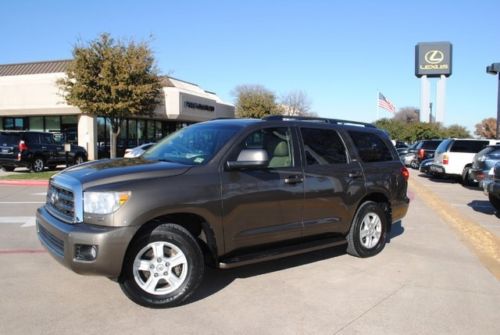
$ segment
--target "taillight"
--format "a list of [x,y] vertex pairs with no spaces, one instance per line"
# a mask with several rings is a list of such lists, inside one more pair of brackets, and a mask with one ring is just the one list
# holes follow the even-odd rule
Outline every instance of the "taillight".
[[424,158],[425,150],[423,149],[419,149],[418,154],[418,158],[422,160]]
[[406,167],[402,167],[401,170],[401,174],[405,180],[406,181],[408,181],[409,177],[409,171]]
[[28,148],[26,144],[22,139],[19,143],[18,147],[20,152],[27,150],[28,150]]
[[448,155],[444,154],[443,156],[442,163],[444,165],[446,165],[450,162],[449,161]]

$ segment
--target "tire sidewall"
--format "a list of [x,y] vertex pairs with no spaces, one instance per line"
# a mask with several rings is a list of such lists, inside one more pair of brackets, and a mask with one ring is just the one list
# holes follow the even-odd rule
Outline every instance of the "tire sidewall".
[[[133,244],[127,253],[124,265],[123,277],[121,281],[122,287],[129,298],[140,305],[147,307],[158,308],[170,307],[178,305],[193,293],[193,292],[199,284],[203,275],[204,269],[203,257],[200,249],[195,240],[186,237],[174,230],[162,229],[155,229],[151,233],[140,236]],[[166,242],[176,245],[184,254],[188,262],[186,279],[178,289],[172,292],[162,295],[154,295],[144,291],[140,287],[135,281],[133,273],[133,266],[134,260],[140,250],[148,244],[153,242]]]
[[[368,257],[373,256],[379,253],[384,249],[387,239],[387,226],[388,224],[387,217],[384,211],[381,206],[374,202],[365,202],[365,203],[361,205],[356,214],[350,234],[351,234],[350,239],[354,249],[359,257]],[[366,215],[372,212],[377,214],[380,219],[382,227],[382,232],[380,238],[375,247],[369,249],[364,247],[361,242],[360,237],[362,222]]]
[[[43,172],[45,167],[45,163],[43,159],[44,158],[39,157],[35,157],[33,160],[31,168],[32,171],[37,172]],[[42,162],[42,166],[41,170],[38,170],[34,167],[37,165],[35,165],[37,160],[40,160]]]

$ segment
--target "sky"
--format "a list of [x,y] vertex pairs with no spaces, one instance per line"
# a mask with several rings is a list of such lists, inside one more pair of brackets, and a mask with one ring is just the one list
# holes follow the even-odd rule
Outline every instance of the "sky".
[[[486,65],[500,61],[500,0],[385,1],[289,0],[216,1],[170,0],[72,1],[0,0],[0,64],[6,64],[71,58],[72,47],[79,41],[88,42],[107,31],[115,38],[149,42],[161,73],[194,83],[207,90],[215,92],[225,101],[234,103],[234,88],[241,84],[261,84],[279,96],[295,90],[305,91],[311,102],[312,110],[320,116],[371,122],[382,117],[393,117],[390,113],[377,107],[377,92],[381,92],[398,107],[420,107],[420,80],[414,76],[415,45],[420,42],[448,41],[453,44],[453,74],[447,79],[445,125],[458,124],[472,130],[475,124],[488,117],[496,117],[499,79],[485,72]],[[437,79],[433,79],[430,84],[434,93]]]

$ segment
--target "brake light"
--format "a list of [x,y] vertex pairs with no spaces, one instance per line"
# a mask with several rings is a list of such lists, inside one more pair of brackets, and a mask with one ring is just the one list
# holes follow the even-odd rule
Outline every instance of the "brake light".
[[27,150],[28,150],[28,148],[26,144],[22,139],[19,143],[18,147],[20,152]]
[[424,159],[425,150],[423,149],[419,149],[418,154],[418,158],[422,160],[423,159]]
[[443,165],[447,165],[449,163],[449,159],[448,155],[444,154],[443,156],[442,163]]
[[406,167],[402,167],[401,170],[401,174],[405,180],[406,181],[408,181],[409,177],[409,171]]

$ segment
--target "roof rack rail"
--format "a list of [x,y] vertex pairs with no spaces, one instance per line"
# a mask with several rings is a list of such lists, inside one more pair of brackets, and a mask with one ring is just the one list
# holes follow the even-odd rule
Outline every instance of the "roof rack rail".
[[335,119],[316,117],[292,116],[273,115],[267,116],[262,118],[262,120],[269,121],[299,121],[320,122],[333,124],[344,125],[350,125],[361,126],[371,128],[377,128],[376,126],[370,123],[354,121],[349,120]]

